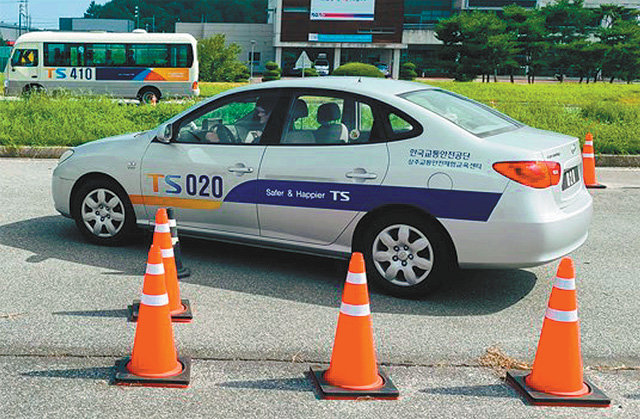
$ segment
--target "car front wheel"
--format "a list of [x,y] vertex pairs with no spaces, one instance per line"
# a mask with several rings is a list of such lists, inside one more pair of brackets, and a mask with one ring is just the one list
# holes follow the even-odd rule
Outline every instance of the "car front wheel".
[[105,245],[115,245],[122,244],[126,239],[130,238],[135,229],[135,215],[131,204],[126,194],[116,182],[105,179],[103,180],[91,180],[81,186],[76,195],[73,206],[73,213],[76,224],[83,235],[92,242]]
[[374,286],[389,294],[403,298],[422,298],[439,287],[444,280],[454,274],[456,268],[455,255],[448,239],[434,220],[411,213],[398,212],[377,218],[369,225],[356,248],[364,253],[369,278]]

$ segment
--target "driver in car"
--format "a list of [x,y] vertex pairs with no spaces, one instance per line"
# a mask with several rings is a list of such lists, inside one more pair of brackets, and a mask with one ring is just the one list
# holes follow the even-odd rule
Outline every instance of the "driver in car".
[[263,97],[258,100],[253,112],[253,123],[251,129],[244,138],[243,142],[247,144],[255,143],[259,142],[267,122],[275,104],[273,98],[269,97]]
[[255,107],[252,112],[235,123],[235,134],[220,121],[211,124],[210,128],[205,128],[205,140],[211,143],[226,143],[241,142],[245,144],[258,143],[275,104],[274,98],[268,97],[261,97],[256,103]]

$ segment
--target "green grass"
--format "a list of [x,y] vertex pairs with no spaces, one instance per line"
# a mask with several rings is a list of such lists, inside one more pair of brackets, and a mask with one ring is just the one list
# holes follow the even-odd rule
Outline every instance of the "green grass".
[[[538,84],[530,85],[503,83],[487,83],[430,82],[429,84],[459,93],[489,105],[530,126],[559,132],[583,139],[588,131],[594,133],[596,153],[608,154],[640,154],[640,85],[605,84]],[[160,102],[156,107],[117,103],[106,97],[76,97],[65,95],[57,97],[35,95],[28,99],[20,101],[0,101],[0,145],[14,146],[21,145],[76,145],[103,137],[153,128],[172,116],[196,102],[191,100],[182,103],[170,103]],[[200,83],[201,96],[211,96],[244,83]]]
[[557,84],[538,84],[528,85],[504,83],[490,83],[428,82],[431,85],[455,92],[486,104],[532,127],[554,131],[577,137],[583,141],[586,133],[591,132],[594,136],[595,151],[599,154],[640,154],[640,85],[629,85],[601,83],[585,85],[573,83]]
[[149,129],[155,127],[192,104],[193,102],[179,104],[171,103],[161,103],[154,107],[148,105],[142,106],[118,103],[107,97],[54,97],[42,95],[33,95],[27,99],[18,101],[0,101],[0,145],[9,146],[73,146],[104,137]]
[[237,87],[242,86],[248,84],[246,83],[219,82],[199,82],[200,90],[200,96],[207,97],[213,96],[224,91]]

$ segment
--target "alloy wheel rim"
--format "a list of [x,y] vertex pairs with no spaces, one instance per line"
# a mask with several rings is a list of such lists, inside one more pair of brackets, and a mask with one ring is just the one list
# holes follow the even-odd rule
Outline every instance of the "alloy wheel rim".
[[426,279],[433,268],[434,257],[431,244],[425,235],[419,230],[409,225],[397,224],[385,228],[374,238],[372,249],[372,257],[374,265],[380,275],[392,284],[405,287],[417,285]]
[[95,236],[103,238],[109,238],[115,236],[123,227],[125,218],[124,205],[118,196],[108,189],[100,188],[92,191],[86,195],[82,203],[81,214],[85,227]]

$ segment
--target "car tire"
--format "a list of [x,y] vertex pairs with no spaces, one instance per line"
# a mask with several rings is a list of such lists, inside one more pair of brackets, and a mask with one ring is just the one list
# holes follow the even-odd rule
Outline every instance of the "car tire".
[[152,97],[155,96],[156,98],[156,102],[159,102],[161,98],[161,93],[157,88],[153,87],[143,87],[138,93],[138,100],[143,104],[150,104],[152,101]]
[[135,213],[131,203],[126,193],[118,183],[109,179],[91,179],[81,185],[74,195],[74,201],[72,205],[72,214],[77,227],[85,238],[96,244],[112,246],[123,244],[131,239],[136,230],[136,224]]
[[435,290],[448,278],[452,277],[457,269],[456,256],[452,244],[440,225],[426,215],[420,216],[410,211],[399,211],[376,217],[365,229],[353,249],[364,253],[368,276],[373,287],[396,297],[412,299],[422,298]]

